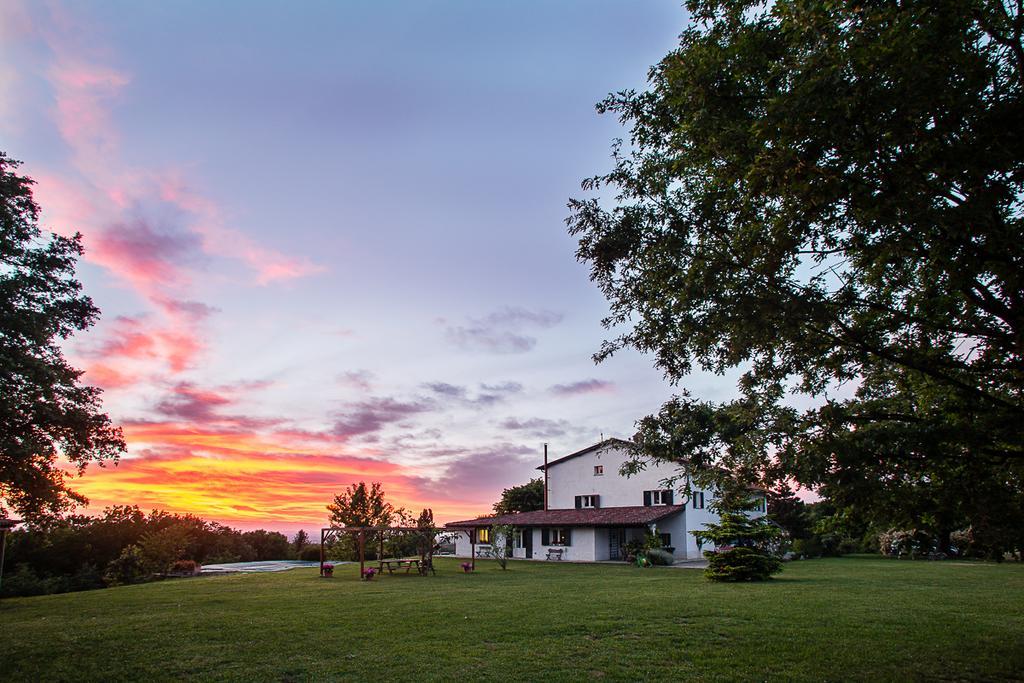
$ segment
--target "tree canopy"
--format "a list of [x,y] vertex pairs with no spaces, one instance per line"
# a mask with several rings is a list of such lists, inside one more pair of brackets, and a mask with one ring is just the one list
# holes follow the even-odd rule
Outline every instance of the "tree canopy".
[[[980,476],[1021,519],[1024,362],[1024,139],[1019,121],[1024,120],[1024,16],[1019,3],[982,0],[887,3],[777,1],[773,2],[688,2],[693,21],[682,33],[679,46],[650,71],[648,90],[618,92],[597,106],[630,128],[629,140],[613,146],[614,170],[584,182],[586,190],[612,189],[614,196],[573,199],[567,224],[579,241],[578,254],[611,304],[605,326],[617,333],[595,356],[599,361],[628,346],[652,353],[669,381],[679,382],[696,367],[719,373],[740,369],[739,399],[718,405],[685,392],[641,423],[637,441],[648,454],[668,458],[688,455],[695,476],[713,476],[719,466],[755,477],[789,477],[862,503],[885,489],[891,501],[907,500],[899,491],[936,492],[935,483]],[[814,408],[793,409],[792,394],[810,395]],[[946,487],[959,506],[966,498]]]
[[385,500],[385,495],[380,482],[373,482],[369,488],[364,481],[348,486],[345,492],[335,496],[333,502],[327,506],[330,516],[330,522],[333,526],[358,527],[390,526],[397,512],[393,506]]
[[38,224],[39,208],[33,199],[32,180],[16,173],[19,164],[0,151],[0,515],[9,509],[28,519],[67,512],[86,498],[70,489],[59,459],[60,455],[81,473],[90,462],[116,461],[125,448],[121,432],[101,410],[100,389],[79,384],[82,372],[70,366],[62,355],[61,342],[92,325],[100,313],[74,276],[76,261],[82,253],[81,236],[44,235]]
[[493,509],[496,514],[507,514],[532,511],[542,509],[544,500],[543,483],[542,478],[535,478],[525,484],[504,489],[501,496],[500,500],[493,505]]

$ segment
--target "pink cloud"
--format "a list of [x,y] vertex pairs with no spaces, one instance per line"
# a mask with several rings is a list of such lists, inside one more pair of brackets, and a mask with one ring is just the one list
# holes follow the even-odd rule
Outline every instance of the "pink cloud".
[[[205,347],[199,333],[179,321],[168,327],[153,323],[147,316],[120,316],[105,330],[103,340],[99,345],[80,352],[87,362],[87,369],[97,367],[93,372],[108,380],[119,378],[116,386],[125,386],[129,378],[141,379],[142,373],[138,362],[143,361],[150,373],[168,370],[175,373],[180,373],[194,366]],[[161,363],[164,367],[154,367],[153,361]]]
[[49,71],[49,78],[53,87],[55,102],[55,121],[62,136],[69,144],[81,161],[92,167],[99,160],[95,157],[108,157],[116,151],[118,140],[116,129],[111,125],[108,112],[109,103],[130,80],[127,75],[111,68],[81,61],[59,58]]
[[[264,247],[239,230],[228,227],[220,207],[209,198],[186,187],[181,170],[133,168],[119,161],[120,135],[111,110],[132,79],[125,71],[109,65],[112,60],[101,45],[91,41],[86,47],[80,39],[82,19],[59,5],[48,5],[38,35],[53,53],[53,61],[43,73],[50,84],[54,103],[52,113],[54,124],[70,150],[77,177],[69,174],[40,178],[40,199],[55,230],[65,235],[80,230],[85,236],[86,258],[112,271],[147,298],[153,299],[167,286],[179,288],[189,286],[188,267],[198,252],[240,261],[255,272],[255,281],[260,285],[308,276],[323,271],[323,267],[303,257],[294,257]],[[19,4],[3,14],[33,24],[30,14]],[[156,228],[155,215],[175,214],[177,224]]]
[[291,257],[260,246],[240,231],[226,227],[220,208],[207,198],[192,191],[183,181],[180,173],[167,173],[160,180],[160,196],[162,200],[174,204],[195,217],[193,228],[202,237],[204,250],[211,254],[242,260],[256,272],[256,280],[261,286],[275,281],[300,278],[322,272],[326,269],[304,258]]
[[97,260],[143,288],[147,288],[152,284],[180,284],[185,278],[181,265],[198,246],[198,239],[189,233],[157,231],[143,219],[129,222],[114,224],[98,233],[92,243],[96,251]]

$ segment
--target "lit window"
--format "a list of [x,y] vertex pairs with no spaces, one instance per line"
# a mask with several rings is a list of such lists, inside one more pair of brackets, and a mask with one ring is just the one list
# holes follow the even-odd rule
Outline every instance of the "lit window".
[[482,544],[486,544],[491,542],[491,530],[488,528],[483,528],[478,530],[478,535],[477,542]]
[[594,467],[594,476],[603,476],[603,465],[597,465],[595,466]]

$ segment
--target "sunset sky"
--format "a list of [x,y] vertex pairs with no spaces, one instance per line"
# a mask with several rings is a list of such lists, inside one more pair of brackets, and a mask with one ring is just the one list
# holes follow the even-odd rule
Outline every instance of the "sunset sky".
[[[606,335],[599,322],[608,309],[565,231],[566,204],[583,178],[609,169],[611,140],[625,134],[615,119],[596,115],[593,105],[611,91],[644,86],[648,68],[673,47],[686,19],[677,2],[339,2],[261,3],[11,2],[0,2],[0,145],[34,179],[46,229],[85,235],[79,276],[103,314],[100,324],[67,344],[68,355],[104,393],[105,408],[124,431],[130,452],[117,467],[92,468],[72,486],[90,497],[94,511],[115,503],[192,513],[242,528],[313,529],[324,524],[330,498],[353,481],[381,481],[392,502],[415,510],[430,506],[441,521],[486,513],[503,488],[535,477],[545,440],[555,458],[609,436],[629,437],[637,419],[657,409],[672,392],[648,358],[630,351],[596,367],[590,358]],[[731,397],[731,379],[696,375],[686,385],[703,398]]]

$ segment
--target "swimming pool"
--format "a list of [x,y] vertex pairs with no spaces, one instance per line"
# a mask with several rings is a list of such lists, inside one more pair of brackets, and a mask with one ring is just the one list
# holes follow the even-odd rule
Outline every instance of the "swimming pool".
[[[319,562],[283,560],[277,561],[264,561],[211,564],[202,566],[201,573],[206,574],[235,573],[239,572],[246,573],[277,572],[296,568],[311,567],[319,567]],[[335,565],[346,564],[345,562],[331,562]]]

